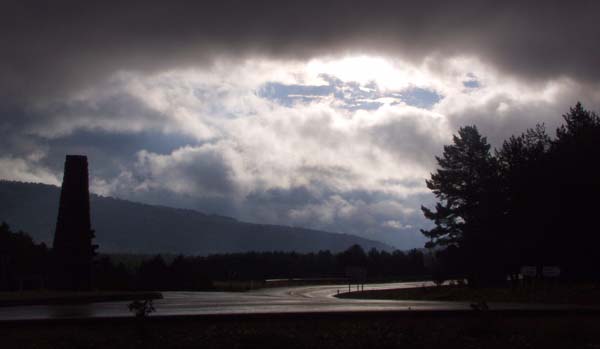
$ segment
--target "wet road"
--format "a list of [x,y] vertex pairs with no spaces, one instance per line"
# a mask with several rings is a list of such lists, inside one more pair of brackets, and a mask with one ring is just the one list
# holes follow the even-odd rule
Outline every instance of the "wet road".
[[[264,313],[361,311],[456,310],[470,309],[470,303],[421,301],[365,300],[339,299],[333,296],[338,292],[346,292],[348,289],[342,285],[319,285],[261,289],[242,293],[238,292],[163,292],[164,299],[154,301],[156,312],[151,316]],[[128,317],[132,316],[127,307],[129,301],[69,305],[47,305],[4,307],[0,308],[0,320],[53,319],[66,318],[113,317]],[[365,285],[364,290],[421,287],[424,282],[398,283]],[[522,306],[505,304],[499,306],[504,309],[517,309]]]

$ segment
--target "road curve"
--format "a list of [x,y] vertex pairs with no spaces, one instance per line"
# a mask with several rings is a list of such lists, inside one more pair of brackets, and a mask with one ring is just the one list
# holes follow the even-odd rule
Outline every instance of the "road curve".
[[[245,292],[163,292],[164,299],[153,301],[156,311],[152,316],[231,314],[297,313],[308,312],[404,311],[437,310],[464,310],[470,308],[469,303],[460,302],[411,301],[339,299],[333,296],[338,292],[346,292],[348,288],[342,285],[318,285],[261,289]],[[128,317],[132,316],[127,306],[130,302],[106,302],[74,305],[43,305],[6,307],[0,308],[0,321],[48,319]],[[373,284],[365,285],[364,290],[419,287],[432,285],[426,282],[405,282],[401,283]],[[520,309],[522,305],[501,304],[495,306],[505,309]],[[533,308],[530,304],[526,308]]]

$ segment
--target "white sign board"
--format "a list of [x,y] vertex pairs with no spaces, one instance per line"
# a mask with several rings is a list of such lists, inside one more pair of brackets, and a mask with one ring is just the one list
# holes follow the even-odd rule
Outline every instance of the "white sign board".
[[542,270],[542,275],[545,277],[558,277],[560,274],[560,268],[556,266],[544,266]]
[[522,266],[521,269],[520,273],[525,277],[535,277],[537,274],[537,267],[533,266]]

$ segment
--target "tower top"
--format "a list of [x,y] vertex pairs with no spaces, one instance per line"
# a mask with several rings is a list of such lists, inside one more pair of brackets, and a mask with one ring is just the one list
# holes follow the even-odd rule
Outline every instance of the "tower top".
[[66,155],[66,160],[77,161],[87,161],[87,156],[85,155],[67,154],[69,155]]

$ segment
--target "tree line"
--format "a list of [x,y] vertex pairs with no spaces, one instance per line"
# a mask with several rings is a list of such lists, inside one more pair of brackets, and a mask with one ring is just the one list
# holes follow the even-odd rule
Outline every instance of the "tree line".
[[444,147],[442,156],[436,157],[438,168],[425,183],[438,200],[434,208],[421,207],[425,217],[434,223],[434,228],[421,231],[429,240],[426,247],[437,250],[438,267],[447,273],[460,273],[468,277],[472,285],[501,282],[509,275],[517,273],[522,266],[557,266],[561,268],[561,278],[569,280],[600,280],[599,262],[600,232],[598,221],[600,205],[600,120],[597,114],[584,108],[580,102],[563,115],[564,122],[551,137],[542,124],[505,140],[500,148],[492,150],[487,140],[474,125],[460,128],[453,138],[453,143]]
[[176,256],[169,261],[160,255],[146,259],[134,267],[129,267],[117,257],[103,256],[99,259],[93,277],[96,282],[96,288],[103,289],[177,290],[194,290],[211,289],[214,281],[262,281],[270,279],[311,278],[345,278],[347,267],[361,267],[366,269],[368,278],[372,280],[387,280],[403,278],[423,278],[427,272],[423,253],[417,249],[406,252],[397,250],[392,252],[381,251],[374,249],[366,252],[356,244],[345,251],[335,254],[327,250],[314,253],[278,252],[253,252],[211,255],[207,256]]
[[[207,256],[175,256],[109,255],[105,254],[97,256],[92,266],[92,288],[100,290],[209,290],[213,288],[213,281],[262,281],[268,279],[311,278],[345,278],[347,267],[360,267],[366,270],[368,278],[372,280],[386,280],[406,278],[423,278],[427,273],[424,254],[418,250],[386,252],[375,249],[366,252],[356,244],[345,251],[335,254],[327,250],[314,253],[278,252],[253,252],[211,255]],[[3,223],[0,227],[0,290],[9,290],[44,287],[44,282],[48,280],[52,258],[52,250],[42,243],[37,245],[25,232],[13,232],[7,224]]]

